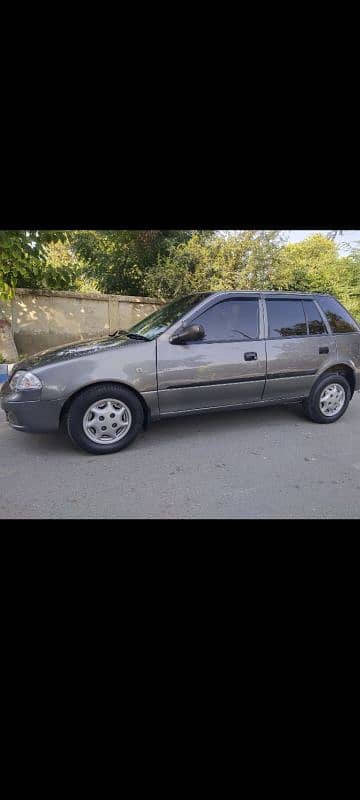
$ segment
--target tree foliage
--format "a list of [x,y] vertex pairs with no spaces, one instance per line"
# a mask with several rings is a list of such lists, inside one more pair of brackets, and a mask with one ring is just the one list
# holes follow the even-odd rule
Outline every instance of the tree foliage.
[[345,256],[334,239],[317,233],[296,244],[288,244],[283,241],[280,231],[259,231],[253,230],[224,232],[180,230],[175,231],[155,230],[93,230],[89,231],[0,231],[0,298],[9,299],[17,286],[31,289],[45,288],[156,296],[165,299],[196,291],[250,289],[274,289],[312,291],[326,291],[336,295],[360,321],[360,249],[348,249]]
[[266,287],[271,269],[278,258],[279,250],[279,233],[275,231],[238,231],[225,236],[211,236],[205,237],[196,232],[185,242],[177,246],[172,246],[164,258],[159,257],[156,264],[146,277],[145,285],[149,294],[167,297],[180,295],[188,292],[205,290],[258,289]]
[[238,231],[224,237],[216,237],[203,241],[195,234],[186,242],[176,248],[172,248],[166,258],[159,259],[155,267],[147,275],[146,286],[149,294],[167,297],[181,295],[191,291],[258,289],[329,292],[337,296],[360,320],[360,251],[353,249],[349,255],[342,256],[334,240],[320,234],[315,234],[297,244],[286,244],[277,231]]
[[46,274],[47,255],[46,246],[63,241],[66,237],[66,231],[44,231],[0,230],[0,297],[6,300],[13,296],[16,286],[27,288],[36,288],[48,286],[49,278]]
[[360,252],[354,249],[349,255],[341,256],[335,241],[320,234],[315,234],[299,243],[288,244],[281,249],[278,260],[271,273],[271,288],[285,290],[317,292],[329,292],[339,298],[355,315],[360,316]]
[[176,248],[191,238],[192,231],[178,230],[174,231],[158,230],[133,230],[101,231],[77,231],[71,237],[72,245],[75,251],[83,260],[86,264],[86,275],[94,280],[100,290],[106,293],[143,294],[145,290],[148,274],[159,261],[166,257],[172,246]]

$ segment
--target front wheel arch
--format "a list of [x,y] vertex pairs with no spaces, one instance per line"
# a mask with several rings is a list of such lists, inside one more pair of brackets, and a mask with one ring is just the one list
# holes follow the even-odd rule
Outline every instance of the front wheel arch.
[[66,419],[67,413],[76,397],[82,393],[85,389],[94,388],[111,383],[116,384],[119,388],[123,388],[133,393],[141,403],[144,413],[143,429],[146,430],[150,421],[150,410],[142,395],[130,385],[120,381],[112,380],[102,380],[89,384],[85,385],[74,392],[68,397],[61,408],[59,420],[59,427],[62,427]]

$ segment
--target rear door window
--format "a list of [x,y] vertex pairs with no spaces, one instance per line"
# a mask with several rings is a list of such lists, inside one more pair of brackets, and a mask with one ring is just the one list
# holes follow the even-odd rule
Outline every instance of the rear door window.
[[269,338],[286,338],[307,335],[307,326],[303,304],[301,300],[275,299],[266,299],[269,330]]
[[309,335],[316,335],[327,334],[327,331],[319,310],[318,309],[315,304],[312,300],[303,300],[306,318],[308,326]]

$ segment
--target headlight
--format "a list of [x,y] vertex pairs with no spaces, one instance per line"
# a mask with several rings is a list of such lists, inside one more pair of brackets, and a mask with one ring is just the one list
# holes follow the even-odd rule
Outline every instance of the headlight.
[[20,370],[15,373],[11,379],[9,384],[10,388],[16,390],[20,391],[36,389],[42,389],[42,384],[38,377],[31,372],[27,372],[23,370]]

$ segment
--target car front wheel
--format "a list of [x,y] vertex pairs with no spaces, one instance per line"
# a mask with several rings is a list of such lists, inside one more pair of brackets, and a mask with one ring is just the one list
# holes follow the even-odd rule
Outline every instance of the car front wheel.
[[70,439],[78,446],[94,454],[106,454],[116,452],[126,447],[134,440],[143,424],[144,414],[142,406],[138,398],[129,390],[116,384],[109,383],[84,389],[73,401],[67,415],[66,426]]

